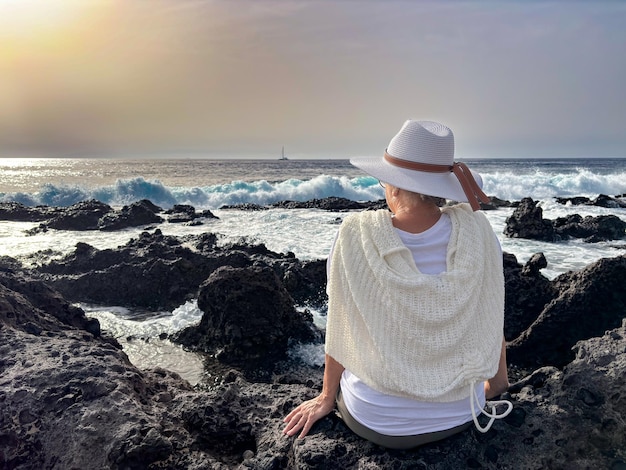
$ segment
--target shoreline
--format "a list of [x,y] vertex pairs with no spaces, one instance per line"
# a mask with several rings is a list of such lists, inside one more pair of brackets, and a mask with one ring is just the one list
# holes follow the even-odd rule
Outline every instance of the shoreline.
[[[39,468],[51,465],[72,466],[166,468],[323,468],[332,464],[348,469],[360,462],[374,468],[429,465],[433,468],[524,466],[534,468],[589,465],[608,468],[626,463],[624,448],[623,400],[618,399],[626,369],[626,326],[622,307],[626,299],[620,283],[626,273],[626,256],[598,262],[578,273],[569,273],[557,281],[549,281],[539,273],[544,264],[540,256],[522,266],[512,257],[505,258],[509,296],[507,322],[516,338],[508,342],[513,383],[506,397],[514,402],[514,412],[484,437],[472,429],[453,438],[413,451],[386,451],[356,437],[332,415],[320,421],[305,440],[293,440],[282,435],[282,417],[294,404],[317,394],[321,385],[322,369],[279,357],[266,360],[254,349],[241,349],[245,341],[220,334],[223,343],[214,344],[215,333],[199,324],[191,338],[200,338],[203,353],[213,358],[209,381],[193,388],[179,376],[160,367],[141,370],[132,365],[116,341],[102,334],[99,327],[66,300],[102,288],[112,297],[131,287],[137,290],[130,298],[144,297],[148,303],[158,297],[158,285],[140,283],[147,266],[159,273],[160,279],[169,272],[181,277],[177,266],[201,266],[204,262],[213,274],[194,295],[211,300],[209,285],[242,301],[238,286],[252,285],[229,280],[252,274],[253,264],[285,269],[272,289],[291,289],[292,295],[318,295],[324,271],[323,262],[316,265],[254,245],[241,244],[218,248],[210,238],[185,239],[185,244],[195,243],[205,260],[188,263],[196,255],[174,238],[155,231],[106,254],[81,245],[72,256],[46,267],[42,280],[33,270],[25,270],[3,258],[0,273],[0,292],[14,309],[0,308],[1,405],[0,434],[9,437],[1,462],[10,468]],[[285,303],[284,314],[311,323]],[[223,331],[235,331],[250,321],[247,315],[240,324],[227,325]],[[234,261],[241,267],[215,270],[213,266]],[[242,298],[254,305],[260,297],[254,290]],[[196,292],[188,277],[176,285]],[[165,260],[168,272],[153,265],[156,259]],[[253,327],[248,334],[265,337],[268,333]],[[265,321],[274,329],[288,320]],[[287,347],[282,338],[272,349]],[[604,314],[589,314],[600,305]],[[229,355],[216,353],[225,347]],[[204,306],[203,317],[211,310]]]

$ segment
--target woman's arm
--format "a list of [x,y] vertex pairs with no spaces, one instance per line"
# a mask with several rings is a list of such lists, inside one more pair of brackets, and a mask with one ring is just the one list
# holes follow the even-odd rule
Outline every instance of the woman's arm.
[[485,393],[486,399],[490,399],[504,393],[509,387],[506,357],[506,342],[503,336],[498,370],[495,376],[485,382]]
[[282,432],[289,436],[293,436],[300,430],[299,438],[304,437],[309,431],[314,423],[331,412],[335,406],[335,400],[339,387],[341,377],[344,367],[330,356],[326,353],[325,358],[325,366],[322,392],[315,398],[307,401],[301,404],[285,417],[284,421],[287,425]]

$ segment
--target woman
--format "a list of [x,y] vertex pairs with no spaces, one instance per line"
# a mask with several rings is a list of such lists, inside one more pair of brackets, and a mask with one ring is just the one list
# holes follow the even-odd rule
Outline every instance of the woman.
[[[461,163],[454,163],[454,138],[449,128],[434,122],[408,120],[391,141],[383,157],[353,159],[351,163],[383,182],[389,211],[366,211],[345,217],[329,258],[328,283],[329,304],[326,335],[326,359],[323,388],[319,396],[300,405],[285,418],[285,435],[304,437],[314,423],[337,407],[341,417],[355,433],[384,447],[404,449],[441,439],[468,428],[473,420],[479,430],[486,433],[494,420],[509,413],[512,407],[507,401],[507,411],[498,415],[493,401],[490,413],[483,409],[485,400],[497,396],[508,388],[505,349],[503,334],[504,288],[501,249],[488,221],[479,210],[479,201],[489,201],[480,188],[483,180]],[[469,203],[439,208],[442,198]],[[491,418],[484,428],[476,418],[482,412]]]

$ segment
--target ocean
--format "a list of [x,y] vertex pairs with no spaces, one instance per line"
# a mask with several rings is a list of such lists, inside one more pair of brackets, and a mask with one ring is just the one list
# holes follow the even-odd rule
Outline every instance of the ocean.
[[[87,199],[96,199],[117,208],[147,198],[166,210],[176,204],[190,204],[198,210],[209,209],[220,219],[207,220],[203,225],[162,224],[159,228],[166,234],[181,235],[211,232],[221,235],[224,241],[244,237],[277,252],[292,252],[301,260],[326,259],[337,228],[335,219],[346,214],[315,210],[296,210],[276,209],[252,212],[219,209],[224,206],[243,203],[266,204],[286,200],[304,201],[334,196],[363,201],[381,199],[384,193],[377,180],[351,166],[347,160],[256,160],[154,159],[36,159],[0,158],[0,202],[16,201],[26,205],[68,206]],[[514,202],[528,196],[540,202],[545,218],[553,219],[571,214],[591,215],[614,214],[626,221],[626,209],[563,205],[556,202],[554,197],[621,195],[626,193],[626,159],[471,159],[464,162],[482,175],[486,194]],[[119,306],[80,305],[89,315],[99,319],[103,328],[118,339],[133,362],[140,367],[162,366],[176,371],[193,383],[203,380],[202,358],[158,337],[162,333],[171,333],[200,320],[202,314],[193,301],[170,312],[135,312]],[[53,231],[28,237],[25,232],[38,224],[0,221],[0,254],[15,257],[27,265],[35,265],[71,252],[78,241],[100,249],[116,247],[141,234],[142,228],[115,232],[71,232]],[[506,219],[514,209],[485,211],[505,251],[514,254],[522,264],[538,251],[544,253],[549,264],[542,273],[551,279],[568,270],[577,270],[603,257],[613,257],[625,253],[626,242],[618,241],[589,244],[576,239],[554,243],[506,238],[503,234]],[[293,354],[311,363],[322,364],[322,348],[304,345],[294,349]],[[325,311],[313,311],[318,327],[324,328]]]

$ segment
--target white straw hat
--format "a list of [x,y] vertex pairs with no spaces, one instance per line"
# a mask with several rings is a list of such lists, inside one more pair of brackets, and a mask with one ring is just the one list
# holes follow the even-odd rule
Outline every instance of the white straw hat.
[[482,192],[482,179],[479,174],[470,170],[464,163],[454,162],[454,137],[452,131],[442,124],[430,121],[407,120],[397,134],[392,138],[383,157],[360,157],[349,160],[353,165],[381,181],[402,189],[461,202],[469,202],[474,210],[480,209],[479,201],[488,202],[489,198]]

